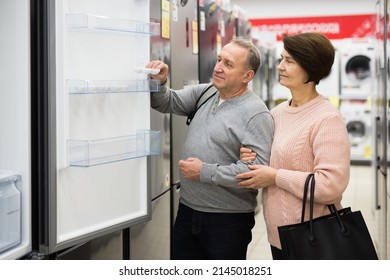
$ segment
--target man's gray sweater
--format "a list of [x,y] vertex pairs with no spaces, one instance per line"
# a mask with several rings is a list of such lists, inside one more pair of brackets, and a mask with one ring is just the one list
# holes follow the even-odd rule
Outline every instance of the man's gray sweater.
[[[243,144],[257,153],[257,157],[253,164],[261,164],[268,165],[269,161],[274,129],[273,119],[268,109],[262,100],[254,92],[250,91],[240,96],[226,100],[219,105],[219,92],[199,108],[189,127],[188,133],[184,144],[182,148],[181,159],[185,160],[189,157],[199,158],[203,163],[200,175],[200,181],[190,180],[180,176],[180,202],[198,211],[228,213],[252,212],[258,204],[256,198],[258,191],[237,186],[236,174],[250,170],[246,163],[239,160],[240,150],[240,145]],[[195,107],[201,93],[209,84],[201,84],[174,91],[163,84],[159,92],[151,93],[151,106],[161,112],[188,116]]]

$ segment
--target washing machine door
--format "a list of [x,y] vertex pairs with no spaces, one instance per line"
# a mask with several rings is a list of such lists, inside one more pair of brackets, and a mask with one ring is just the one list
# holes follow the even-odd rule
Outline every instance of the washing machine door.
[[367,56],[363,55],[355,55],[348,60],[345,67],[345,71],[350,81],[355,84],[359,84],[366,81],[366,80],[371,78],[372,77],[370,63],[371,59]]
[[355,146],[359,144],[363,141],[365,140],[367,131],[366,126],[366,124],[361,120],[352,120],[348,122],[346,126],[350,137],[350,141],[352,146]]

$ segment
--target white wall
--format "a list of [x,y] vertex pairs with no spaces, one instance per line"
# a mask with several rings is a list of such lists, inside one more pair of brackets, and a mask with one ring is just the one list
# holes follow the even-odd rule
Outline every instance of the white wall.
[[298,0],[294,1],[290,0],[231,0],[231,4],[237,5],[245,11],[248,19],[263,18],[304,17],[318,16],[337,15],[370,14],[375,13],[376,4],[379,0]]

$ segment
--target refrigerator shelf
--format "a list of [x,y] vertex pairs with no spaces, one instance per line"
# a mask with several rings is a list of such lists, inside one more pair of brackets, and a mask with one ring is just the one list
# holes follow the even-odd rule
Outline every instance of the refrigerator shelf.
[[0,170],[0,240],[0,254],[5,251],[21,243],[21,176],[17,174],[13,174],[11,171]]
[[85,140],[69,139],[67,142],[68,146],[69,166],[78,167],[87,167],[109,163],[136,158],[148,156],[159,155],[160,153],[160,131],[144,130],[138,130],[137,134],[119,137],[94,140]]
[[140,79],[138,80],[67,80],[67,90],[69,94],[87,94],[110,93],[136,92],[159,92],[160,82],[158,79]]
[[103,32],[116,32],[128,34],[133,35],[142,35],[153,36],[160,35],[160,24],[156,22],[148,22],[136,21],[127,19],[113,18],[104,16],[85,14],[66,14],[68,29],[71,31]]

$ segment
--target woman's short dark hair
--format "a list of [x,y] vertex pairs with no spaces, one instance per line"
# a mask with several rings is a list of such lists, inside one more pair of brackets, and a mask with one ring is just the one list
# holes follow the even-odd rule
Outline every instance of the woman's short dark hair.
[[326,36],[317,32],[308,32],[290,36],[284,35],[283,38],[284,48],[308,74],[308,79],[306,83],[313,81],[315,84],[319,84],[320,80],[326,77],[330,74],[331,69],[334,62],[335,54],[335,48]]

